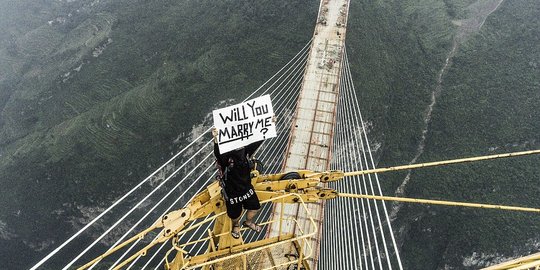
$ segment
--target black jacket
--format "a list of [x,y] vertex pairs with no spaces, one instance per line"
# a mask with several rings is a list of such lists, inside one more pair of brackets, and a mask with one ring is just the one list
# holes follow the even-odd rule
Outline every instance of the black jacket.
[[214,154],[220,167],[224,172],[227,166],[228,168],[227,175],[225,176],[224,187],[226,194],[231,197],[241,196],[247,193],[253,187],[251,183],[250,170],[251,172],[248,156],[251,157],[263,141],[259,141],[251,144],[240,149],[234,150],[220,155],[218,145],[214,142]]

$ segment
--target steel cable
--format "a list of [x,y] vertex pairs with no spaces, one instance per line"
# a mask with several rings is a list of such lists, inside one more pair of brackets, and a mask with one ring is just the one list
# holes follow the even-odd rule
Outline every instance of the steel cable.
[[[148,177],[140,183],[123,197],[119,200],[118,200],[116,204],[123,200],[123,199],[129,195],[135,190],[150,179],[156,174],[168,165],[173,161],[181,154],[184,152],[191,146],[196,142],[200,140],[205,134],[207,132],[205,132],[199,136],[196,140],[192,142],[167,162],[161,166],[161,167]],[[296,56],[300,55],[304,56],[305,55],[306,55],[305,49],[307,48],[310,43],[308,43],[297,55],[279,71],[260,87],[249,96],[248,98],[259,91],[265,85],[270,81],[289,64],[294,60],[296,64],[300,58],[296,58]],[[56,252],[50,254],[42,260],[42,262],[34,266],[36,268],[38,267],[49,258],[55,254]],[[93,224],[96,221],[102,216],[109,211],[106,210],[92,222],[88,224],[87,224],[86,228]],[[100,236],[100,239],[104,237],[108,232],[105,232],[104,235]],[[305,61],[301,61],[301,66],[305,65]],[[74,262],[74,260],[72,263],[68,264],[67,268],[68,267],[71,266]],[[183,167],[188,161],[187,161],[182,164]],[[76,260],[82,256],[82,254],[75,259]],[[270,88],[269,88],[265,90],[265,92],[269,91]],[[77,234],[72,237],[74,238],[78,236],[78,234]],[[276,82],[274,82],[270,87],[276,84]],[[116,205],[113,205],[109,208],[111,209]],[[297,66],[292,70],[297,70]],[[62,248],[64,245],[58,248],[58,250]],[[87,252],[88,251],[83,251],[83,254]],[[282,74],[279,78],[283,78]],[[289,84],[289,82],[288,81],[285,85]],[[280,85],[284,84],[283,83],[283,82],[279,84]],[[69,243],[70,242],[66,242],[65,244]],[[84,227],[83,229],[81,232],[85,229]],[[90,246],[88,249],[91,248]]]
[[[362,132],[366,147],[364,148],[364,144],[362,144],[362,153],[368,153],[370,158],[371,168],[375,169],[375,165],[371,149],[367,135],[367,131],[363,120],[359,105],[357,96],[355,94],[351,96],[354,103],[352,107],[355,112],[354,115],[358,117],[356,120],[357,125],[362,126]],[[390,220],[386,206],[385,202],[381,202],[389,232],[394,249],[394,254],[395,254],[399,269],[402,270],[403,268],[401,260]],[[378,174],[374,174],[379,194],[382,195],[382,190],[380,186],[380,182],[378,176]],[[347,63],[347,72],[352,79],[348,60]],[[351,78],[350,82],[351,88],[354,93],[354,83]],[[369,168],[369,164],[366,156],[364,155],[365,161],[368,170]],[[344,54],[348,57],[346,53]],[[367,147],[367,152],[365,149]]]

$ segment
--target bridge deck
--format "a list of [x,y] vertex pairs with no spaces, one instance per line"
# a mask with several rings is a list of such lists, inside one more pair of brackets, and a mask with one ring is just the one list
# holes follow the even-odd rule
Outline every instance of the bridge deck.
[[[318,19],[315,29],[314,37],[303,81],[287,150],[284,171],[291,171],[301,169],[308,169],[318,171],[328,170],[331,157],[331,152],[334,124],[338,98],[340,75],[344,43],[345,39],[349,0],[322,0],[320,5]],[[299,230],[308,231],[314,229],[298,211],[298,205],[286,204],[284,208],[285,214],[293,216],[300,220],[300,229],[291,223],[283,229],[283,233],[291,233]],[[311,215],[319,224],[319,233],[321,226],[323,211],[322,203],[308,204]],[[317,253],[319,246],[319,236],[311,240],[311,245]],[[271,227],[269,231],[269,237],[277,236],[278,229]],[[311,260],[310,265],[313,270],[317,265],[316,260]],[[274,210],[274,214],[279,213],[281,205],[277,204]],[[311,250],[307,246],[303,250]],[[317,254],[311,254],[316,258]],[[291,251],[295,247],[290,247]]]

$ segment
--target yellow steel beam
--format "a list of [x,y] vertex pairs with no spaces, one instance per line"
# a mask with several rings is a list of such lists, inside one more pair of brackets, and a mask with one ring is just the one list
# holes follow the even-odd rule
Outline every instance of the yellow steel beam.
[[[201,242],[210,241],[210,238],[215,238],[230,237],[230,225],[225,227],[229,229],[224,229],[218,234],[215,232],[207,237],[186,243],[181,244],[175,243],[172,249],[167,252],[165,263],[167,269],[178,269],[204,267],[208,265],[238,256],[245,256],[248,254],[288,242],[301,240],[303,241],[317,233],[315,223],[311,217],[308,219],[315,231],[307,233],[300,230],[301,236],[290,235],[281,235],[274,238],[238,245],[227,245],[223,250],[221,247],[222,243],[220,241],[220,248],[214,251],[210,249],[207,253],[189,258],[184,258],[184,255],[177,256],[179,261],[168,262],[168,258],[170,253],[174,251],[184,252],[184,247]],[[274,201],[289,201],[292,203],[299,203],[309,217],[309,211],[305,204],[305,199],[314,200],[318,200],[319,196],[325,192],[330,192],[325,189],[313,189],[313,193],[307,194],[285,193],[257,191],[262,204]],[[200,226],[202,223],[207,222],[221,218],[228,219],[222,210],[220,213],[199,223],[183,229],[180,233],[184,233],[194,227]],[[145,248],[126,260],[123,264],[118,266],[119,269],[138,256],[144,254],[139,252],[147,252]],[[264,225],[269,223],[286,221],[297,222],[296,220],[287,218],[280,216],[278,220],[270,221],[259,224]]]
[[413,169],[445,165],[478,161],[497,159],[502,158],[522,156],[540,154],[540,150],[532,150],[528,151],[516,152],[510,153],[473,157],[433,162],[415,164],[398,166],[385,168],[381,168],[368,170],[348,172],[344,173],[344,176],[351,176],[368,174],[375,173],[379,173],[393,171],[397,171]]
[[207,216],[213,212],[224,212],[223,201],[220,194],[221,190],[220,184],[216,181],[209,185],[206,189],[195,196],[184,208],[170,212],[157,220],[154,225],[112,249],[77,269],[82,270],[87,268],[106,257],[124,247],[128,244],[140,238],[143,238],[148,232],[158,228],[163,228],[158,237],[150,243],[114,268],[119,269],[139,256],[144,256],[150,248],[158,244],[167,241],[182,231],[189,221],[193,221],[201,217]]
[[145,256],[150,249],[154,246],[160,242],[154,241],[149,244],[145,246],[145,247],[134,254],[127,259],[123,261],[113,268],[113,270],[119,270],[121,269],[129,263],[134,260],[138,257],[141,256]]
[[[324,182],[336,181],[341,179],[345,176],[350,176],[404,170],[485,160],[540,154],[540,150],[527,151],[450,160],[400,166],[344,173],[340,171],[316,172],[308,170],[302,170],[296,171],[301,179],[280,180],[286,173],[267,175],[260,175],[255,171],[252,181],[260,200],[264,202],[271,200],[281,199],[283,203],[296,203],[313,202],[323,199],[332,199],[338,197],[348,197],[430,204],[484,208],[519,211],[540,212],[540,209],[510,206],[430,200],[381,196],[350,194],[343,193],[339,194],[332,189],[318,188],[313,186],[317,181]],[[81,267],[78,269],[85,269],[135,240],[142,237],[152,230],[163,227],[160,237],[115,268],[118,269],[138,256],[143,255],[154,245],[165,241],[184,230],[189,231],[184,226],[190,221],[207,216],[212,213],[218,215],[224,213],[223,201],[220,194],[221,188],[217,181],[209,185],[206,190],[197,195],[185,208],[174,211],[157,220],[153,226],[147,229],[118,246]]]
[[[328,182],[341,180],[344,176],[342,171],[335,170],[329,171],[320,172],[308,170],[297,170],[292,171],[299,174],[299,179],[309,179],[316,180],[322,182]],[[264,182],[269,182],[282,181],[284,176],[291,172],[287,172],[275,174],[261,174],[257,171],[251,171],[252,182],[254,186],[259,183]]]
[[301,179],[281,180],[277,181],[259,182],[254,185],[254,189],[257,191],[293,191],[310,188],[311,187],[316,187],[320,183],[319,179],[307,178],[309,179]]
[[521,269],[529,269],[537,267],[540,265],[540,253],[536,253],[531,255],[519,258],[512,260],[485,268],[481,269],[484,270],[503,270],[516,269],[514,270]]
[[[284,242],[289,242],[289,240],[295,238],[294,234],[287,234],[280,237],[269,238],[253,242],[232,247],[230,249],[220,250],[199,255],[189,258],[189,266],[185,266],[183,267],[200,266],[206,262],[212,261],[213,263],[235,256],[243,255],[248,254],[244,252],[244,251],[262,247],[269,248]],[[221,259],[219,258],[223,256],[227,256]]]
[[121,249],[130,243],[131,243],[136,240],[139,239],[143,238],[146,234],[161,226],[156,223],[154,225],[148,228],[129,239],[123,242],[110,250],[99,256],[93,260],[82,266],[76,269],[78,270],[82,270],[86,269],[90,267],[94,264],[98,262],[107,257],[113,253]]
[[508,269],[510,270],[532,270],[530,269],[536,270],[540,269],[540,261],[534,261],[529,263],[517,266],[513,268]]
[[338,193],[338,197],[345,197],[354,198],[369,199],[391,201],[395,201],[412,203],[429,204],[451,206],[471,207],[476,208],[492,209],[507,210],[516,211],[533,212],[540,213],[540,209],[536,208],[519,207],[515,206],[495,205],[490,204],[470,203],[449,201],[439,200],[421,199],[398,197],[368,195],[345,193]]
[[[279,181],[284,179],[282,179],[286,174],[290,173],[288,172],[274,174],[261,174],[260,175],[258,171],[251,171],[252,175],[251,175],[254,182],[252,181],[254,187],[256,183],[274,181]],[[316,172],[309,170],[295,170],[294,172],[298,173],[301,179],[317,177],[318,176],[322,174],[320,172]]]

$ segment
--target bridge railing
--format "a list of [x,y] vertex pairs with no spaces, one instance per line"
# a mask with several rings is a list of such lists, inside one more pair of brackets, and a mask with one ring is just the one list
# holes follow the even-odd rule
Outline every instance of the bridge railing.
[[[280,234],[275,237],[259,240],[231,247],[221,248],[216,245],[217,241],[220,237],[227,237],[230,231],[215,235],[210,229],[207,236],[196,240],[183,243],[173,241],[173,247],[167,253],[165,257],[165,269],[172,269],[210,269],[246,269],[250,268],[257,269],[279,269],[286,268],[291,265],[296,265],[298,270],[304,264],[306,259],[312,258],[314,249],[308,240],[317,234],[316,224],[302,198],[296,194],[286,194],[260,202],[264,204],[277,202],[286,203],[294,200],[300,206],[300,210],[305,212],[305,216],[312,225],[313,230],[304,232],[295,216],[285,215],[283,211],[266,221],[258,224],[262,227],[277,224],[278,228],[293,223],[299,229],[296,234]],[[176,239],[181,239],[183,235],[188,233],[197,228],[213,222],[225,213],[223,212],[194,224],[182,231]],[[207,247],[207,253],[191,256],[188,251],[194,246],[202,244]],[[173,252],[179,252],[183,254],[183,262],[175,262],[168,259]],[[248,230],[247,227],[240,230]]]

